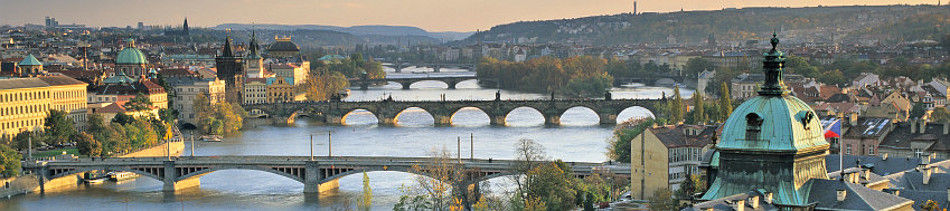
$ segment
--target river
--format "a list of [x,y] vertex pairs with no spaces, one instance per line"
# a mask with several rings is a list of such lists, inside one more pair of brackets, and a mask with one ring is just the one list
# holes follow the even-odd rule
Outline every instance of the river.
[[[194,154],[201,156],[224,155],[308,155],[309,138],[313,134],[315,155],[328,154],[328,142],[332,142],[333,155],[373,156],[426,156],[437,150],[446,149],[454,154],[458,137],[462,137],[462,157],[509,159],[514,158],[514,145],[518,139],[532,139],[543,145],[549,158],[581,162],[601,162],[607,160],[605,153],[613,126],[599,126],[597,115],[591,110],[579,107],[568,110],[561,118],[562,126],[544,126],[543,116],[531,108],[518,108],[507,117],[508,126],[490,126],[488,116],[476,109],[464,109],[454,115],[452,127],[434,127],[432,117],[420,109],[408,109],[399,116],[399,123],[396,127],[377,126],[375,117],[367,112],[355,112],[347,116],[346,126],[321,126],[306,118],[300,118],[293,126],[283,127],[251,123],[241,136],[229,137],[222,143],[196,143]],[[116,184],[111,182],[41,195],[33,194],[0,201],[0,210],[275,210],[343,210],[347,207],[355,207],[355,201],[362,191],[362,175],[356,174],[341,178],[339,191],[318,196],[303,196],[303,184],[284,177],[268,173],[246,170],[226,170],[209,173],[201,178],[201,187],[170,195],[162,192],[162,182],[146,177]],[[493,99],[497,90],[481,88],[473,81],[462,82],[452,91],[443,82],[423,81],[412,85],[410,90],[401,90],[398,84],[370,88],[364,91],[354,88],[346,100],[379,100],[391,95],[395,100],[439,100],[444,93],[447,100],[466,99]],[[400,172],[369,172],[369,177],[374,196],[374,210],[391,210],[401,194],[400,187],[413,184],[414,175]],[[671,88],[633,86],[612,89],[613,98],[659,98],[663,93],[672,94]],[[623,111],[617,119],[621,120],[652,115],[646,110],[635,106]],[[534,99],[550,97],[546,95],[501,91],[503,99]],[[506,188],[507,178],[497,178],[489,181],[497,192]],[[410,77],[424,75],[409,73],[426,71],[426,69],[410,69],[401,73],[390,73],[392,77]],[[454,75],[471,74],[460,70],[443,68],[441,73],[431,74]],[[191,154],[190,143],[186,142],[185,156]],[[682,96],[687,97],[692,94],[692,90],[683,89]],[[469,147],[472,135],[474,147]],[[328,141],[328,133],[333,137]]]

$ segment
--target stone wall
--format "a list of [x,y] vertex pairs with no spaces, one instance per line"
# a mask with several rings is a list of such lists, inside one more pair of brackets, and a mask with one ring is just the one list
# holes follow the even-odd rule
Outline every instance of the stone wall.
[[157,157],[166,156],[166,144],[169,144],[168,148],[171,156],[177,156],[182,154],[185,147],[184,142],[178,141],[180,142],[171,142],[154,146],[149,148],[144,149],[123,155],[117,157],[125,158],[132,157]]

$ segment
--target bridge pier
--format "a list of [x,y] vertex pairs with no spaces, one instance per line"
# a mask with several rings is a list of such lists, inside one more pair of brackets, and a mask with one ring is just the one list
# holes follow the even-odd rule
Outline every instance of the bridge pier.
[[324,115],[324,123],[328,125],[339,125],[344,124],[343,120],[343,116],[335,115]]
[[434,124],[437,126],[451,126],[452,122],[451,123],[452,116],[450,115],[434,115],[433,113],[434,121],[435,119]]
[[609,124],[616,124],[617,122],[617,116],[619,115],[607,113],[601,113],[599,114],[598,114],[600,118],[600,124],[608,125]]
[[456,87],[459,82],[455,81],[451,81],[446,83],[448,84],[448,89],[456,89]]
[[409,90],[410,88],[411,83],[401,83],[401,89],[405,90]]
[[433,67],[434,72],[437,72],[435,73],[441,72],[441,68],[440,66],[437,66]]
[[323,176],[320,172],[320,167],[318,161],[305,161],[304,187],[304,193],[311,194],[317,194],[332,191],[339,189],[339,180],[337,179],[321,183],[322,177]]
[[494,115],[490,117],[490,125],[501,126],[505,126],[506,124],[506,119],[507,115]]
[[377,114],[378,123],[379,125],[392,126],[396,126],[397,120],[396,115],[391,115]]
[[545,115],[545,125],[554,126],[556,125],[560,125],[560,115]]
[[168,192],[173,192],[182,190],[187,189],[200,187],[200,176],[195,176],[185,179],[178,181],[177,180],[179,176],[176,170],[175,165],[175,161],[163,161],[164,168],[163,172],[163,191]]

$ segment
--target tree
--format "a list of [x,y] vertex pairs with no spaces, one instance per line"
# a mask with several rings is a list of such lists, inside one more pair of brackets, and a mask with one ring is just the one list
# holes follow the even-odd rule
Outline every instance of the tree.
[[696,57],[688,60],[686,65],[684,69],[688,77],[697,77],[699,73],[708,70],[715,70],[715,63],[700,57]]
[[142,111],[151,109],[152,105],[152,104],[149,98],[145,95],[141,93],[139,93],[127,103],[126,103],[124,107],[131,111]]
[[38,133],[30,131],[22,131],[16,135],[12,140],[14,149],[21,151],[29,149],[29,143],[32,142],[33,147],[39,146],[39,144],[42,140],[41,135]]
[[0,145],[0,176],[7,177],[11,177],[19,175],[21,168],[21,161],[22,157],[17,151],[5,145]]
[[686,174],[687,179],[682,182],[679,189],[676,192],[676,198],[682,200],[691,200],[692,198],[692,194],[696,193],[697,188],[695,182],[692,178],[693,178],[693,174]]
[[665,188],[663,189],[659,189],[654,192],[652,198],[649,200],[650,210],[664,211],[671,210],[675,210],[677,205],[676,200],[672,198],[672,194],[670,190]]
[[940,208],[939,203],[936,202],[932,200],[927,200],[921,208],[923,209],[921,210],[931,211],[935,211],[940,210]]
[[464,179],[460,163],[456,162],[449,151],[443,148],[442,150],[431,152],[433,161],[428,164],[418,165],[414,165],[411,171],[418,175],[415,178],[415,185],[405,188],[403,195],[394,210],[416,210],[420,209],[431,210],[449,210],[460,206],[461,190],[454,190]]
[[77,140],[77,149],[80,154],[92,157],[97,157],[101,155],[102,151],[102,145],[99,141],[95,140],[93,136],[87,133],[83,132],[76,135],[75,140]]
[[669,122],[676,124],[685,120],[685,105],[682,98],[680,91],[679,86],[675,86],[673,95],[672,100],[669,102],[670,116]]
[[317,101],[323,101],[330,100],[335,95],[349,87],[349,82],[344,74],[334,71],[329,71],[325,70],[316,72],[320,74],[315,74],[310,77],[308,77],[303,87],[308,100]]
[[125,114],[126,113],[117,113],[113,118],[111,122],[116,123],[123,125],[126,125],[131,123],[134,122],[135,118],[133,116]]
[[718,106],[720,110],[720,116],[719,121],[725,121],[732,112],[733,108],[732,102],[731,100],[731,96],[728,85],[724,81],[721,86],[720,97],[718,102]]
[[912,107],[912,108],[909,115],[910,118],[915,119],[923,118],[926,114],[927,110],[926,106],[922,103],[915,103]]
[[65,116],[67,115],[65,112],[56,110],[50,110],[49,114],[46,119],[44,124],[45,128],[46,140],[45,140],[47,144],[61,144],[68,143],[70,138],[77,132],[75,128],[74,123]]
[[584,198],[583,207],[584,211],[593,211],[595,210],[593,204],[593,197],[590,193],[586,193],[584,196],[585,200]]
[[654,119],[645,118],[630,121],[626,121],[620,124],[614,129],[613,136],[610,140],[607,155],[612,160],[623,163],[631,163],[630,153],[631,145],[631,140],[640,134],[646,129],[653,126],[655,123]]
[[159,119],[167,123],[173,123],[178,119],[179,111],[175,109],[169,108],[164,108],[159,110]]
[[934,107],[934,108],[930,115],[930,120],[933,122],[940,122],[947,123],[950,119],[950,113],[946,107]]
[[370,210],[372,205],[372,200],[373,196],[372,193],[372,189],[370,185],[369,178],[366,172],[363,172],[363,188],[362,197],[358,199],[358,205],[359,209],[364,210]]
[[698,92],[694,92],[692,98],[691,96],[693,103],[692,119],[693,124],[703,124],[706,122],[706,118],[704,101],[705,101],[703,96]]

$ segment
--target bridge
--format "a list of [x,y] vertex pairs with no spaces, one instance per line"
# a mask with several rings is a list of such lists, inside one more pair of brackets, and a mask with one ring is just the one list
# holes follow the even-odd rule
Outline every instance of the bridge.
[[390,99],[379,101],[331,101],[247,104],[243,106],[250,114],[259,117],[265,117],[274,118],[275,122],[290,125],[300,116],[314,117],[326,124],[345,124],[346,116],[357,110],[366,110],[375,115],[381,125],[396,125],[400,114],[407,109],[415,107],[420,108],[433,116],[436,125],[445,126],[451,125],[451,119],[460,110],[464,108],[477,108],[489,116],[491,125],[506,125],[506,119],[509,113],[518,108],[526,107],[536,110],[544,116],[546,125],[559,125],[561,115],[569,109],[576,107],[583,107],[591,109],[598,115],[600,124],[616,124],[617,116],[625,109],[635,107],[641,107],[652,111],[661,100],[655,99],[610,99],[608,95],[607,99],[574,99],[500,100],[500,94],[496,94],[495,100],[430,101],[398,101]]
[[369,86],[382,82],[395,82],[400,84],[402,89],[406,90],[410,89],[411,84],[422,81],[440,81],[448,85],[448,89],[455,89],[457,84],[463,81],[471,80],[475,80],[478,78],[475,76],[438,76],[436,77],[428,76],[426,77],[414,77],[392,78],[373,79],[365,78],[357,78],[349,79],[351,86],[354,85],[359,86],[361,90],[367,90]]
[[[425,157],[370,157],[322,156],[318,157],[298,156],[197,156],[195,157],[174,157],[170,159],[163,157],[117,158],[95,159],[84,158],[75,160],[26,163],[22,168],[37,175],[41,190],[44,191],[44,182],[53,179],[65,177],[89,171],[114,171],[131,172],[163,182],[163,191],[173,191],[200,186],[200,177],[209,173],[222,170],[251,170],[267,172],[288,178],[304,184],[304,193],[318,193],[338,189],[338,179],[345,176],[364,172],[381,171],[396,171],[432,177],[426,170],[426,166],[444,165],[448,164],[463,171],[462,178],[453,182],[459,187],[466,187],[488,179],[516,174],[515,169],[520,162],[512,160],[452,159]],[[603,163],[591,163],[569,162],[573,174],[577,177],[584,177],[597,173],[611,173],[616,175],[629,177],[630,171],[629,165],[607,165]]]
[[394,68],[396,73],[402,72],[402,69],[412,66],[419,67],[428,67],[432,68],[436,72],[441,72],[441,68],[449,67],[453,67],[467,69],[470,71],[475,71],[478,66],[474,63],[442,63],[434,62],[436,63],[417,62],[413,63],[407,62],[394,62],[396,63],[385,65]]

